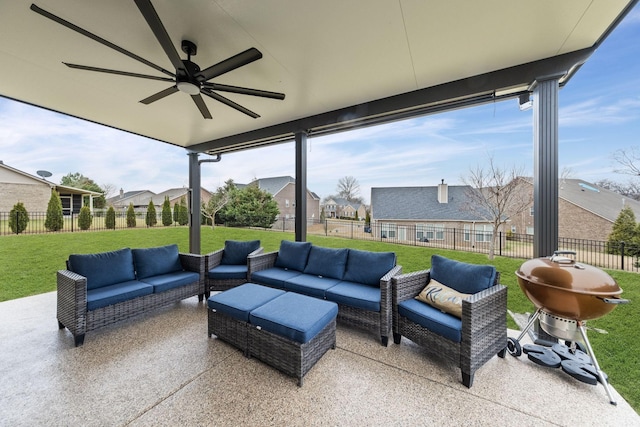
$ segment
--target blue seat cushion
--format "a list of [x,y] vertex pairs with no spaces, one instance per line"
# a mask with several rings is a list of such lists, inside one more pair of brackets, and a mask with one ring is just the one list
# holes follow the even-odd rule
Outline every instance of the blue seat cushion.
[[275,267],[251,273],[251,282],[259,283],[283,289],[285,288],[284,282],[303,273],[299,271],[291,270]]
[[345,273],[343,279],[346,281],[358,283],[379,287],[380,279],[394,267],[396,262],[396,257],[394,252],[374,252],[349,249]]
[[461,262],[453,260],[437,255],[432,255],[431,259],[430,278],[434,279],[443,284],[459,292],[466,294],[473,294],[493,286],[496,276],[496,270],[494,266],[490,265],[478,265]]
[[376,288],[358,283],[343,281],[328,289],[325,294],[327,300],[336,302],[336,303],[366,310],[380,312],[380,307],[381,293],[380,288]]
[[281,243],[275,263],[275,267],[279,267],[297,271],[299,272],[303,272],[306,265],[311,246],[311,242],[295,242],[283,240]]
[[241,321],[248,322],[250,312],[271,300],[285,293],[285,291],[258,285],[253,283],[246,283],[220,293],[210,296],[207,301],[208,307]]
[[427,329],[443,337],[455,342],[461,342],[461,337],[462,323],[461,319],[449,314],[443,312],[423,302],[413,299],[401,301],[398,305],[398,314]]
[[209,270],[207,274],[209,278],[214,279],[224,280],[229,279],[246,279],[247,277],[248,268],[246,264],[244,265],[219,265]]
[[135,280],[135,273],[131,248],[125,248],[120,250],[91,254],[70,254],[68,263],[70,270],[87,278],[87,290],[97,289],[101,287]]
[[307,274],[331,278],[342,280],[344,274],[348,253],[348,249],[342,249],[328,248],[316,246],[312,246],[308,258],[307,263],[303,272]]
[[92,289],[87,291],[87,310],[93,310],[136,298],[143,296],[153,294],[153,286],[136,280],[132,280],[124,282]]
[[335,318],[339,310],[335,303],[291,292],[287,292],[250,312],[249,319],[251,324],[287,339],[301,343],[306,343],[313,338]]
[[340,280],[331,278],[314,276],[315,275],[301,274],[284,281],[284,289],[295,292],[324,299],[326,290],[334,286],[340,282]]
[[154,276],[141,279],[142,282],[150,284],[154,287],[154,293],[158,293],[194,283],[199,281],[200,276],[197,272],[183,271]]
[[132,250],[137,278],[140,279],[184,270],[180,264],[178,246],[175,244],[165,246]]
[[221,263],[223,265],[247,265],[247,256],[252,252],[260,248],[260,240],[242,241],[226,240],[224,248]]

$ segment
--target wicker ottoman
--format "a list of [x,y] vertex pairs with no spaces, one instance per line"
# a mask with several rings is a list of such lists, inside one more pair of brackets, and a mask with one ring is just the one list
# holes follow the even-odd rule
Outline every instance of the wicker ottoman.
[[247,283],[211,296],[207,299],[208,309],[208,336],[215,335],[220,339],[231,344],[240,349],[248,356],[248,331],[249,313],[260,306],[281,295],[285,294],[285,291],[266,287],[251,283]]
[[338,311],[338,307],[335,303],[291,292],[287,292],[252,310],[249,315],[248,342],[248,356],[253,356],[287,374],[298,378],[298,385],[302,386],[304,376],[326,352],[330,348],[335,348],[336,342],[336,318]]

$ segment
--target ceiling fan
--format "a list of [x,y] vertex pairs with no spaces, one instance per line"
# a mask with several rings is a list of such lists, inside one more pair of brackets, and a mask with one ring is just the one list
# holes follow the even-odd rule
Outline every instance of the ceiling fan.
[[161,46],[174,67],[175,73],[167,70],[94,34],[31,3],[30,9],[37,13],[146,65],[168,76],[162,77],[103,68],[67,63],[63,63],[71,68],[89,71],[105,73],[169,82],[173,85],[140,101],[147,105],[180,91],[189,94],[205,119],[211,119],[212,117],[201,95],[205,95],[253,118],[259,118],[258,114],[221,95],[216,92],[227,92],[281,100],[285,99],[285,94],[249,88],[215,83],[209,81],[214,78],[262,58],[262,53],[257,49],[253,47],[202,70],[196,63],[191,61],[191,57],[197,54],[197,46],[189,40],[182,40],[181,45],[182,51],[187,54],[187,59],[181,59],[157,13],[149,0],[134,0],[137,6]]

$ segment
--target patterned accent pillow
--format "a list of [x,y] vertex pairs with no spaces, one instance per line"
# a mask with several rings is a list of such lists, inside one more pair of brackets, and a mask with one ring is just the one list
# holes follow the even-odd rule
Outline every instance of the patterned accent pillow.
[[433,279],[432,278],[426,287],[425,287],[415,299],[426,303],[442,311],[453,315],[459,318],[462,316],[462,300],[472,295],[470,294],[464,294],[456,291],[444,285]]

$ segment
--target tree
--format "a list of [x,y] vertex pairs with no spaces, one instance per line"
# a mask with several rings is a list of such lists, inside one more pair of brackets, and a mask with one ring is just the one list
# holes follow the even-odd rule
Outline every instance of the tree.
[[338,192],[338,196],[345,199],[350,202],[362,203],[362,198],[358,195],[360,188],[360,186],[356,178],[352,176],[346,176],[339,179],[336,189]]
[[640,176],[640,147],[636,146],[633,146],[627,149],[620,149],[615,151],[612,155],[613,160],[618,163],[618,167],[613,172],[635,176]]
[[206,204],[202,206],[201,212],[204,217],[211,221],[212,230],[215,228],[215,218],[217,213],[227,204],[231,197],[232,192],[236,190],[235,184],[232,179],[228,179],[223,187],[219,187]]
[[478,166],[474,169],[470,169],[469,177],[462,177],[462,181],[471,187],[467,193],[467,200],[463,208],[488,222],[492,225],[492,236],[489,246],[489,259],[493,259],[495,252],[495,243],[497,239],[500,226],[505,223],[511,216],[515,216],[528,209],[532,201],[532,194],[521,187],[521,177],[523,173],[523,168],[512,167],[508,169],[498,167],[490,155],[487,169]]
[[133,203],[130,203],[127,209],[126,217],[127,221],[127,226],[128,228],[132,228],[136,227],[137,224],[136,215],[134,208]]
[[92,221],[92,217],[91,212],[89,206],[85,205],[80,210],[78,218],[78,225],[81,230],[87,230],[91,227]]
[[85,176],[78,172],[74,173],[69,173],[62,178],[60,184],[65,186],[83,189],[100,193],[102,195],[93,199],[93,206],[96,208],[102,208],[106,206],[105,192],[100,186],[91,179]]
[[622,241],[628,244],[635,243],[637,234],[636,231],[636,220],[634,212],[629,206],[625,206],[620,212],[612,227],[612,231],[609,236],[608,241],[608,248],[607,252],[614,254],[620,254],[620,245]]
[[115,229],[116,222],[115,213],[113,206],[109,206],[105,218],[105,227],[108,229]]
[[640,184],[630,179],[627,184],[616,182],[606,179],[599,180],[594,183],[599,186],[608,190],[613,191],[621,195],[629,198],[635,200],[640,201]]
[[151,199],[148,205],[147,211],[146,213],[145,222],[148,227],[152,227],[156,225],[157,223],[157,216],[155,207],[153,203],[153,200]]
[[26,230],[29,220],[28,213],[23,203],[24,202],[19,202],[14,205],[9,214],[9,226],[13,233],[19,234]]
[[162,209],[162,224],[165,226],[169,226],[173,223],[171,207],[170,203],[169,198],[168,196],[165,196]]
[[183,226],[188,224],[189,222],[189,212],[186,204],[186,200],[183,195],[180,200],[180,204],[178,212],[178,223]]
[[51,196],[48,204],[46,217],[45,224],[45,228],[50,231],[58,231],[62,229],[64,224],[64,220],[63,216],[61,200],[58,191],[52,190]]
[[266,228],[270,228],[274,222],[279,212],[277,203],[268,192],[261,190],[255,185],[249,185],[241,189],[233,191],[228,202],[219,212],[220,219],[229,226],[235,226],[239,227],[252,226]]

